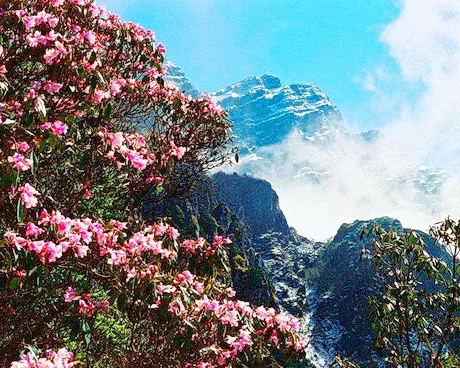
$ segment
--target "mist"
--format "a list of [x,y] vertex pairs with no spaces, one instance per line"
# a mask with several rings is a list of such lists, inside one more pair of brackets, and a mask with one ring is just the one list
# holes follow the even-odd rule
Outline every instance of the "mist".
[[[310,141],[295,130],[280,144],[260,149],[256,154],[243,157],[239,164],[226,169],[259,177],[270,182],[279,195],[281,207],[290,224],[308,238],[323,239],[333,236],[341,224],[384,216],[398,218],[404,226],[423,230],[447,216],[460,217],[460,5],[457,0],[406,0],[401,2],[401,11],[397,19],[385,27],[380,38],[399,67],[397,74],[392,76],[396,89],[401,88],[422,92],[412,99],[392,101],[392,106],[400,112],[398,117],[381,128],[376,140],[367,141],[357,134],[333,132],[322,141]],[[377,66],[375,72],[365,76],[368,82],[371,78],[376,100],[380,98],[382,105],[393,97],[382,94],[378,83],[388,83],[388,78],[382,79]]]

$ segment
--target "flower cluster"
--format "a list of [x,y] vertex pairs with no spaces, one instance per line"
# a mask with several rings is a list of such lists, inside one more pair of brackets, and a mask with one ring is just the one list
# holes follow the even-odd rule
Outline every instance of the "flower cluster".
[[74,355],[65,348],[61,348],[56,352],[52,350],[47,351],[44,357],[38,359],[33,353],[29,352],[21,357],[21,359],[12,363],[11,364],[10,368],[69,368],[74,367],[78,364],[74,359]]
[[[166,68],[162,65],[165,49],[163,45],[155,43],[155,34],[133,23],[123,22],[119,16],[106,12],[92,1],[83,1],[39,1],[25,4],[18,1],[8,2],[2,12],[0,36],[5,42],[0,45],[0,84],[3,96],[0,106],[0,168],[11,168],[17,173],[11,173],[12,188],[1,188],[0,198],[21,193],[19,187],[27,188],[21,202],[26,209],[35,207],[40,194],[46,191],[30,176],[45,177],[52,176],[59,164],[55,159],[57,150],[72,150],[74,157],[90,156],[94,162],[100,162],[101,154],[120,169],[131,167],[138,171],[139,179],[134,174],[131,180],[154,185],[162,185],[168,170],[172,169],[170,159],[184,160],[199,168],[222,161],[223,155],[213,151],[213,156],[205,154],[230,140],[227,130],[230,126],[223,111],[208,96],[193,100],[174,87],[165,85],[163,78]],[[87,182],[76,169],[76,163],[69,160],[67,176],[72,175],[81,183]],[[51,192],[51,199],[62,202],[69,201],[68,197]],[[146,135],[133,133],[139,127]],[[83,138],[92,145],[82,146]],[[36,192],[30,191],[21,181],[33,188]],[[91,193],[91,188],[85,188],[85,194]],[[24,71],[31,66],[35,69]]]
[[267,309],[262,306],[254,309],[249,303],[237,300],[223,300],[225,301],[211,300],[206,296],[196,301],[195,313],[204,313],[209,312],[218,319],[220,323],[227,326],[236,328],[236,334],[228,334],[225,339],[228,346],[227,349],[213,345],[213,351],[217,358],[217,364],[222,367],[236,358],[241,351],[252,346],[254,340],[261,336],[269,336],[269,341],[279,348],[281,339],[287,339],[287,345],[291,346],[297,351],[304,350],[308,343],[307,339],[303,336],[297,335],[300,327],[298,319],[290,315],[276,311],[272,308]]

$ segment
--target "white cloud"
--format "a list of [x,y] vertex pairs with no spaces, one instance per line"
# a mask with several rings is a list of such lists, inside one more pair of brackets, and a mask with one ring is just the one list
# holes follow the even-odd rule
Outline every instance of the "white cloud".
[[[460,0],[403,0],[400,14],[397,19],[386,27],[381,36],[381,41],[387,45],[390,53],[399,65],[401,73],[397,82],[410,88],[421,83],[424,88],[419,99],[404,99],[402,94],[389,95],[381,93],[379,86],[390,77],[382,67],[368,73],[362,81],[364,88],[373,92],[381,105],[397,107],[401,112],[398,118],[382,128],[383,135],[371,145],[347,136],[339,135],[322,146],[309,143],[295,134],[279,145],[262,150],[259,154],[269,158],[251,164],[251,172],[270,181],[279,194],[282,208],[286,214],[290,223],[306,236],[321,238],[332,236],[342,223],[388,215],[400,219],[404,225],[426,230],[430,225],[448,215],[460,218]],[[444,169],[451,178],[430,195],[424,197],[418,187],[423,186],[418,168],[423,165]],[[319,185],[312,179],[311,172],[308,180],[298,176],[299,172],[306,172],[305,166],[323,173]],[[248,170],[248,163],[243,163],[238,170]]]
[[368,91],[372,92],[376,92],[377,90],[375,78],[373,74],[371,73],[367,73],[364,79],[361,81],[360,82],[363,88]]

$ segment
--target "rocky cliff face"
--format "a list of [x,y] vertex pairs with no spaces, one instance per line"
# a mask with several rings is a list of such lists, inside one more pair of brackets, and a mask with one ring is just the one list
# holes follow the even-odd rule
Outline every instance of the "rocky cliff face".
[[193,235],[197,232],[209,238],[216,233],[229,236],[234,240],[234,244],[228,249],[232,271],[232,278],[239,298],[260,304],[273,305],[283,308],[301,317],[306,307],[307,292],[305,278],[308,267],[312,266],[321,243],[314,243],[296,233],[294,229],[290,228],[279,206],[278,196],[269,183],[263,180],[232,174],[217,173],[211,177],[203,178],[186,199],[170,199],[152,208],[145,209],[153,216],[167,216],[172,219],[172,223],[180,229],[181,233]]
[[[370,259],[361,257],[362,249],[370,246],[370,239],[361,236],[363,229],[370,228],[375,222],[387,230],[391,229],[401,232],[406,231],[398,220],[386,217],[365,221],[356,221],[351,224],[343,224],[338,231],[334,238],[323,247],[314,266],[310,268],[307,277],[307,283],[316,297],[310,305],[311,320],[310,328],[313,338],[313,347],[326,362],[338,353],[352,358],[364,367],[379,366],[383,360],[378,356],[372,342],[373,334],[366,316],[366,304],[369,296],[378,291],[378,286],[373,278],[372,263]],[[447,260],[447,252],[435,240],[423,232],[419,232],[427,244],[427,251],[433,256]]]
[[237,214],[248,227],[251,240],[252,247],[257,254],[272,286],[280,306],[296,315],[301,316],[305,308],[307,291],[305,281],[305,274],[308,267],[313,264],[318,249],[322,244],[312,242],[306,238],[297,234],[295,230],[289,227],[284,215],[279,207],[278,196],[269,183],[263,180],[235,174],[231,175],[220,173],[212,176],[219,194],[233,213]]

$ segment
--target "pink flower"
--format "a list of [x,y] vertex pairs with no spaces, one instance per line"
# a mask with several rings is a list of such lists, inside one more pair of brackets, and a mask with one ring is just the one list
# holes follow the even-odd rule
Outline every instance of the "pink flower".
[[27,225],[26,230],[26,235],[28,236],[37,237],[42,234],[43,230],[39,227],[37,226],[33,223],[29,222]]
[[289,316],[283,313],[281,313],[275,316],[275,320],[278,325],[279,330],[283,332],[285,332],[289,330],[290,328],[290,320]]
[[55,46],[60,55],[67,55],[68,53],[68,51],[62,43],[58,41],[56,41],[55,44]]
[[18,171],[26,171],[30,169],[32,164],[32,162],[30,159],[26,159],[23,155],[19,153],[15,153],[13,156],[9,156],[8,158],[8,162]]
[[45,123],[40,125],[40,129],[44,131],[47,130],[51,129],[52,124],[49,122]]
[[7,73],[7,70],[5,65],[0,65],[0,74],[1,74],[3,75]]
[[148,160],[143,158],[141,155],[134,151],[130,151],[128,154],[128,158],[130,161],[133,167],[139,170],[144,170],[149,162]]
[[186,281],[190,283],[192,283],[193,282],[194,276],[187,270],[178,274],[176,278],[179,283],[184,283],[182,282]]
[[260,306],[255,309],[256,317],[261,320],[266,320],[272,318],[275,314],[275,312],[273,308],[269,308],[268,311],[264,306]]
[[95,309],[95,305],[92,303],[91,302],[87,303],[85,300],[81,299],[80,298],[78,305],[79,303],[79,307],[80,313],[91,312]]
[[23,187],[19,187],[18,190],[21,194],[21,198],[24,205],[27,209],[34,207],[38,204],[38,199],[35,197],[40,195],[40,193],[28,183],[26,183]]
[[131,279],[132,278],[136,277],[137,273],[136,269],[134,266],[132,269],[127,272],[127,280]]
[[226,291],[227,296],[230,298],[234,297],[236,294],[235,290],[231,288],[227,288]]
[[233,310],[227,310],[221,317],[221,322],[225,325],[229,325],[235,327],[237,327],[239,323],[239,317],[237,311]]
[[61,258],[63,253],[63,250],[61,245],[50,241],[51,242],[45,242],[45,248],[48,254],[48,262],[52,263],[56,261],[56,259]]
[[61,121],[57,120],[51,124],[51,131],[56,135],[64,135],[66,134],[68,130],[68,126],[67,125],[62,123]]
[[44,56],[45,63],[48,65],[50,65],[54,64],[57,59],[59,58],[60,54],[58,50],[54,48],[50,49],[47,49]]
[[171,237],[175,240],[176,239],[180,236],[180,234],[178,230],[170,226],[168,228],[168,232]]
[[54,7],[56,7],[60,6],[64,4],[64,0],[50,0],[50,5]]
[[38,254],[40,254],[43,250],[45,246],[45,242],[40,240],[36,241],[34,241],[29,244],[29,250],[34,252]]
[[163,44],[159,43],[157,46],[157,48],[156,48],[158,53],[163,54],[167,53],[166,52],[165,46]]
[[59,20],[58,19],[58,18],[53,17],[48,20],[48,23],[51,28],[55,28],[57,25]]
[[109,251],[110,255],[110,259],[108,259],[107,263],[109,264],[118,265],[123,264],[127,262],[127,259],[126,252],[122,250],[111,250]]
[[157,284],[156,288],[159,294],[162,295],[163,295],[164,289],[165,291],[165,286],[160,282],[161,283]]
[[36,17],[25,17],[21,20],[23,20],[26,30],[28,30],[34,27],[35,27],[36,23]]
[[176,156],[178,160],[182,159],[183,156],[185,152],[185,148],[183,147],[177,147],[173,141],[170,141],[170,148],[169,155],[172,156]]
[[47,81],[44,86],[44,90],[51,93],[58,92],[60,91],[63,86],[63,84],[52,82],[54,81]]
[[97,39],[96,38],[96,34],[92,31],[83,31],[82,34],[83,38],[87,40],[91,45],[93,45],[95,44]]
[[121,88],[127,83],[123,80],[114,80],[110,82],[110,88],[112,96],[115,96],[121,92]]
[[72,302],[77,295],[77,294],[73,288],[71,287],[69,287],[65,290],[64,295],[64,301],[68,303]]
[[41,32],[37,31],[36,31],[32,34],[27,35],[26,40],[27,44],[31,47],[36,47],[39,45],[41,38]]
[[223,244],[230,244],[233,242],[228,238],[224,238],[221,236],[215,236],[212,245],[215,249],[216,248]]
[[270,337],[270,339],[275,345],[276,346],[278,347],[279,345],[279,339],[277,334],[276,331],[272,331],[272,333]]
[[47,351],[46,356],[38,359],[35,355],[30,352],[24,355],[22,355],[20,360],[16,361],[11,364],[10,368],[69,368],[73,367],[77,364],[73,359],[73,354],[64,348],[60,348],[57,353],[53,351]]
[[92,100],[98,103],[102,102],[105,98],[106,99],[110,98],[110,94],[109,92],[97,89],[96,89],[93,94],[92,96]]
[[17,149],[22,152],[25,152],[29,150],[30,148],[29,144],[28,143],[24,141],[21,141],[17,143]]
[[205,288],[204,289],[204,284],[199,282],[195,282],[193,286],[193,287],[196,292],[200,293],[200,294],[204,292]]
[[89,250],[89,247],[84,245],[77,245],[75,248],[78,256],[80,258],[85,258]]

